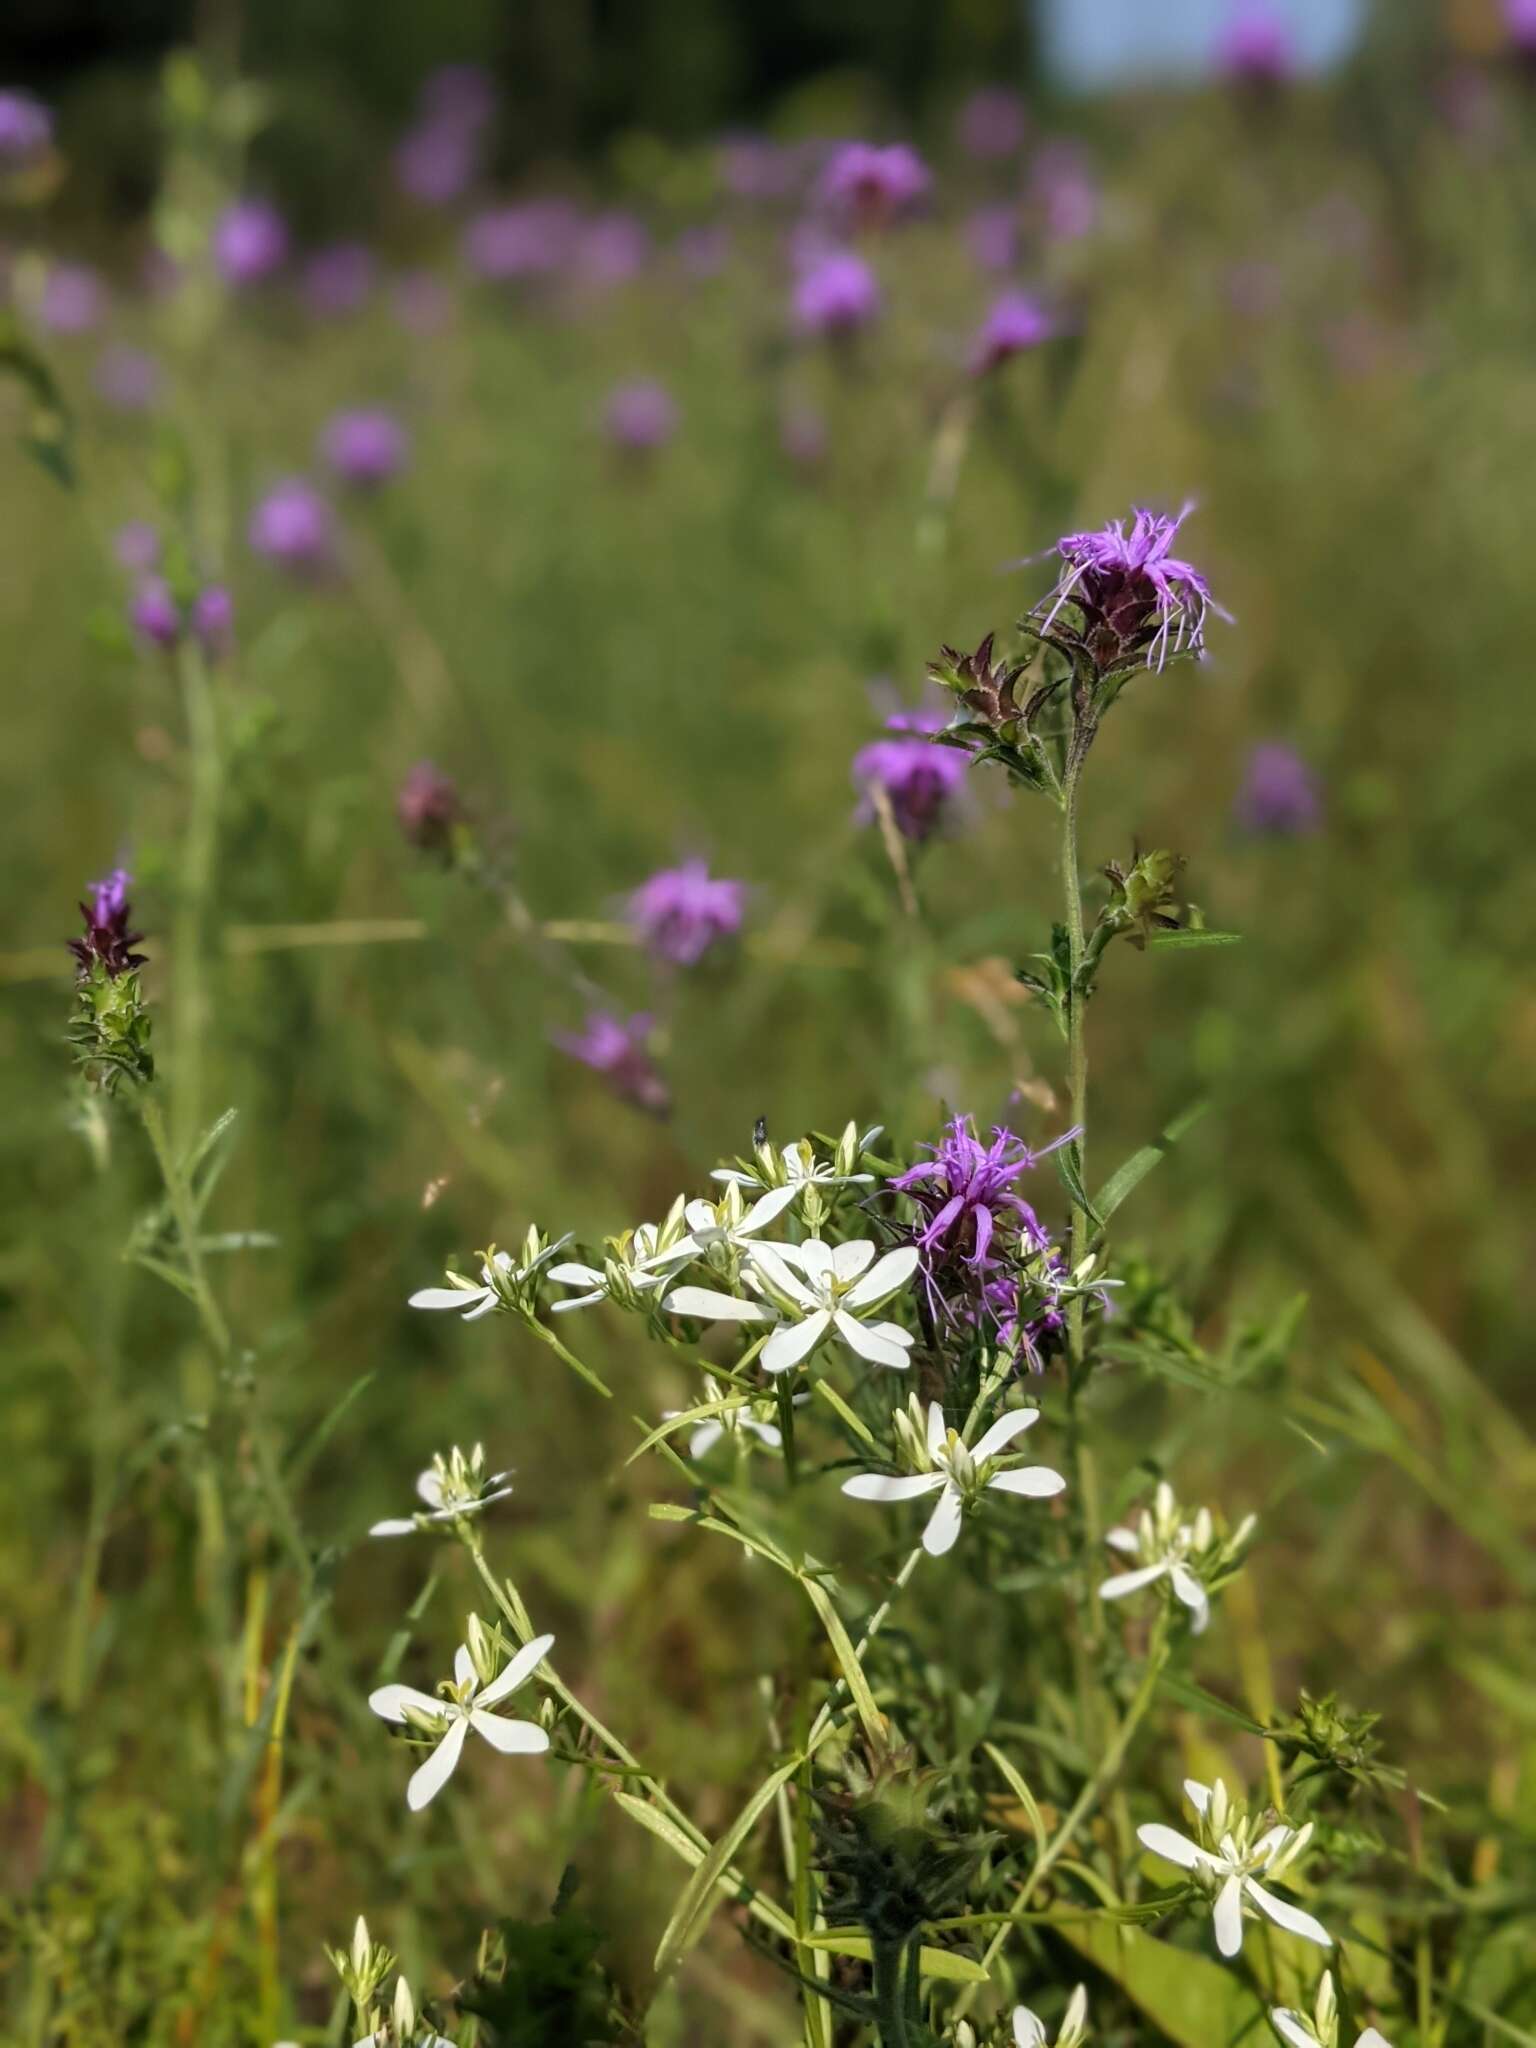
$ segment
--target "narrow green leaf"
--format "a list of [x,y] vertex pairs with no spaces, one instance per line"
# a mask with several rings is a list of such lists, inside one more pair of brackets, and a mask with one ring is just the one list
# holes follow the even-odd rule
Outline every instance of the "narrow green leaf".
[[1061,1146],[1054,1155],[1058,1174],[1075,1206],[1083,1212],[1094,1227],[1102,1229],[1102,1221],[1084,1187],[1079,1166],[1077,1144]]
[[[919,1950],[919,1965],[924,1976],[959,1983],[986,1983],[989,1977],[979,1961],[955,1951],[924,1945]],[[805,1936],[804,1946],[864,1961],[872,1959],[872,1945],[869,1937],[856,1926],[818,1931]]]
[[702,1403],[667,1417],[658,1425],[648,1431],[626,1462],[630,1465],[669,1435],[692,1424],[735,1411],[749,1405],[745,1399],[738,1397]]
[[824,1626],[867,1737],[876,1750],[884,1750],[887,1738],[887,1731],[854,1646],[829,1594],[819,1581],[807,1574],[801,1574],[801,1581]]
[[862,1420],[827,1379],[817,1379],[814,1383],[814,1392],[830,1405],[848,1427],[871,1449],[876,1449],[876,1440]]
[[1267,1733],[1262,1723],[1191,1681],[1166,1671],[1160,1678],[1158,1689],[1193,1710],[1239,1727],[1249,1734],[1262,1737]]
[[987,1742],[981,1746],[1002,1775],[1025,1811],[1039,1850],[1043,1852],[1046,1846],[1047,1831],[1036,1800],[1027,1783],[1012,1762],[994,1744]]
[[[677,1900],[656,1952],[655,1965],[658,1975],[667,1976],[691,1949],[707,1924],[716,1885],[781,1786],[799,1770],[802,1759],[796,1757],[776,1769],[753,1794],[735,1820],[699,1863]],[[792,1923],[788,1923],[790,1940],[794,1938]]]
[[1210,1105],[1207,1097],[1197,1102],[1168,1124],[1155,1140],[1129,1157],[1101,1186],[1094,1203],[1098,1216],[1106,1222],[1129,1194],[1206,1112]]
[[134,1262],[153,1274],[193,1303],[198,1301],[197,1291],[189,1276],[180,1269],[157,1255],[146,1251],[133,1253]]
[[65,488],[73,488],[78,480],[73,457],[74,421],[51,368],[23,333],[13,314],[0,315],[0,373],[8,373],[22,388],[26,402],[20,440],[27,453]]
[[296,1449],[289,1463],[287,1475],[290,1487],[296,1487],[307,1473],[340,1423],[376,1377],[376,1369],[369,1369],[358,1377],[331,1408],[320,1424]]
[[1202,929],[1188,929],[1154,934],[1147,942],[1150,950],[1188,949],[1205,946],[1229,946],[1241,942],[1242,933]]
[[[616,1792],[611,1796],[622,1809],[692,1866],[697,1867],[706,1852],[688,1837],[675,1821],[645,1800],[629,1793]],[[797,1939],[794,1923],[775,1902],[753,1888],[734,1871],[722,1871],[719,1881],[720,1886],[742,1901],[753,1915],[783,1939],[792,1942]]]

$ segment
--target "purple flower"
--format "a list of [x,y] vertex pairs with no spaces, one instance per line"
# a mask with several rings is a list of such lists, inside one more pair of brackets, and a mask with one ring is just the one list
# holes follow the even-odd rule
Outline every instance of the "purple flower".
[[376,265],[372,252],[362,243],[339,243],[315,252],[306,259],[303,272],[303,292],[310,311],[318,318],[340,318],[360,310],[374,289]]
[[676,404],[664,386],[652,380],[636,380],[616,387],[609,396],[604,415],[606,431],[616,445],[631,452],[648,452],[662,446],[676,431],[679,416]]
[[961,106],[957,122],[957,137],[963,150],[975,159],[996,160],[1013,156],[1022,145],[1026,129],[1025,109],[1020,95],[1008,87],[988,86],[974,91]]
[[89,901],[82,901],[79,907],[86,926],[83,936],[68,942],[77,962],[77,980],[87,980],[98,962],[112,980],[143,966],[146,957],[132,950],[142,941],[143,934],[131,929],[132,913],[127,894],[132,878],[126,870],[117,867],[106,879],[89,885]]
[[22,89],[0,89],[0,171],[24,168],[46,153],[52,142],[53,124],[51,112],[45,105]]
[[1064,606],[1076,606],[1083,622],[1076,640],[1102,675],[1141,663],[1161,671],[1170,653],[1203,654],[1203,631],[1207,614],[1215,607],[1206,580],[1191,564],[1171,555],[1171,548],[1193,505],[1186,505],[1176,518],[1164,517],[1137,507],[1127,532],[1125,523],[1110,522],[1101,531],[1066,535],[1056,544],[1063,570],[1053,594],[1034,609],[1044,615],[1040,631],[1048,636]]
[[359,489],[377,488],[396,474],[408,458],[408,441],[404,428],[390,412],[376,408],[359,408],[340,411],[327,423],[321,438],[321,455],[340,480]]
[[1031,176],[1032,197],[1046,237],[1055,243],[1076,240],[1092,233],[1098,222],[1100,207],[1100,189],[1080,150],[1074,144],[1062,142],[1047,145],[1036,155]]
[[191,627],[205,655],[211,660],[216,660],[227,654],[233,643],[234,610],[232,597],[227,587],[220,584],[211,584],[204,587],[194,599],[190,614]]
[[1321,820],[1321,800],[1316,778],[1307,763],[1291,746],[1278,740],[1257,744],[1249,754],[1244,779],[1233,806],[1236,821],[1243,830],[1258,836],[1292,837],[1306,835],[1316,830]]
[[99,324],[105,311],[105,293],[99,275],[88,266],[76,263],[58,263],[50,268],[45,279],[38,309],[38,316],[43,326],[53,334],[72,335],[88,332]]
[[132,627],[142,640],[155,647],[166,648],[174,646],[179,639],[182,627],[181,612],[167,584],[161,577],[149,576],[139,584],[130,603],[129,614]]
[[692,859],[653,875],[629,898],[628,921],[642,943],[655,958],[675,966],[693,966],[720,943],[738,935],[745,915],[746,885],[739,881],[711,877],[703,859]]
[[134,572],[148,572],[156,566],[160,558],[161,547],[160,538],[154,527],[144,520],[134,520],[126,523],[117,530],[113,543],[114,554],[121,567]]
[[967,245],[973,259],[981,269],[994,271],[1010,270],[1017,260],[1019,248],[1019,225],[1016,208],[1009,203],[980,207],[970,215],[965,228]]
[[808,333],[826,336],[848,336],[869,323],[879,313],[881,301],[880,287],[872,270],[860,257],[848,251],[835,251],[810,260],[801,272],[794,291],[794,312],[798,325]]
[[392,310],[397,321],[407,332],[423,336],[441,332],[453,318],[453,298],[446,284],[429,270],[414,270],[402,274],[395,283],[392,295]]
[[275,485],[255,506],[248,527],[248,539],[253,549],[286,568],[298,571],[315,571],[330,560],[334,539],[334,523],[330,505],[302,478],[288,478]]
[[445,852],[450,847],[454,830],[462,817],[462,804],[456,783],[427,759],[416,763],[402,780],[396,795],[396,816],[406,842],[425,852]]
[[1220,68],[1237,82],[1267,88],[1287,84],[1295,74],[1297,58],[1293,36],[1287,22],[1263,0],[1241,0],[1219,38],[1216,53]]
[[866,821],[876,816],[875,791],[884,795],[899,833],[910,841],[923,842],[944,824],[965,781],[968,760],[963,751],[937,743],[932,737],[946,722],[943,712],[899,712],[886,719],[887,730],[897,736],[874,741],[854,756],[853,780],[866,793],[858,814]]
[[136,413],[152,409],[159,396],[162,381],[160,365],[147,351],[117,342],[106,347],[98,357],[94,369],[94,382],[98,393],[107,404],[123,412]]
[[577,253],[577,262],[581,275],[588,283],[601,287],[611,287],[630,282],[644,270],[651,254],[651,238],[643,222],[631,213],[612,211],[596,216],[581,232]]
[[932,176],[918,154],[904,143],[883,146],[851,141],[837,148],[823,176],[822,194],[836,211],[860,226],[883,226],[913,209],[929,190]]
[[1052,321],[1038,300],[1024,291],[1011,291],[1003,294],[995,301],[976,339],[971,359],[971,373],[980,376],[994,370],[1017,354],[1033,349],[1051,337],[1055,330]]
[[1523,54],[1536,56],[1536,0],[1504,0],[1504,13],[1505,25],[1512,42]]
[[579,1033],[554,1033],[553,1042],[558,1048],[605,1077],[617,1095],[654,1115],[665,1116],[670,1108],[670,1090],[647,1049],[652,1020],[647,1014],[637,1014],[624,1021],[606,1011],[596,1010],[589,1013]]
[[464,234],[463,251],[467,267],[489,283],[503,283],[550,275],[562,266],[579,233],[579,220],[574,209],[562,201],[548,200],[498,207],[481,212],[470,221]]
[[288,231],[282,217],[270,203],[253,197],[235,201],[223,212],[214,227],[211,246],[214,263],[225,283],[235,288],[253,285],[269,279],[286,261],[289,245]]
[[408,197],[428,206],[447,206],[463,195],[475,176],[479,152],[473,134],[439,119],[426,121],[407,132],[394,150],[393,167],[396,183]]

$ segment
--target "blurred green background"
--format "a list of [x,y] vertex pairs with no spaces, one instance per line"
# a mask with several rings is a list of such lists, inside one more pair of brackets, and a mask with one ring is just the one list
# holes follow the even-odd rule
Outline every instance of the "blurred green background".
[[[880,836],[855,820],[849,761],[938,647],[1007,627],[1050,579],[1033,557],[1065,530],[1197,497],[1184,540],[1236,622],[1212,625],[1210,661],[1135,682],[1099,742],[1085,804],[1086,863],[1169,845],[1206,920],[1245,939],[1209,955],[1113,956],[1092,1026],[1096,1177],[1198,1099],[1213,1106],[1120,1219],[1119,1249],[1172,1275],[1168,1323],[1212,1346],[1302,1295],[1292,1383],[1354,1421],[1320,1451],[1249,1389],[1203,1396],[1181,1439],[1182,1491],[1260,1510],[1265,1539],[1249,1574],[1281,1697],[1339,1684],[1445,1799],[1488,1802],[1529,1845],[1536,1679],[1529,1635],[1536,893],[1529,882],[1536,435],[1536,85],[1495,38],[1492,9],[1389,9],[1348,71],[1257,99],[1230,85],[1072,105],[1053,100],[1011,9],[490,9],[262,8],[244,22],[246,61],[269,95],[250,161],[308,243],[366,232],[387,269],[429,268],[448,304],[430,336],[403,328],[383,286],[355,317],[322,322],[283,284],[224,307],[200,342],[137,282],[168,163],[153,74],[162,40],[197,28],[216,58],[235,24],[147,7],[83,24],[93,67],[68,72],[52,6],[14,12],[15,73],[58,99],[66,176],[7,220],[15,292],[58,249],[90,256],[111,280],[110,334],[156,351],[168,384],[150,414],[113,412],[92,385],[104,331],[42,343],[76,417],[79,488],[61,491],[8,441],[0,461],[5,911],[0,946],[0,1321],[9,1481],[0,1500],[0,1978],[18,2040],[255,2040],[273,1938],[301,2020],[323,2024],[331,1994],[317,1947],[367,1909],[430,1986],[467,1967],[484,1913],[546,1902],[573,1836],[622,1965],[642,1974],[672,1878],[661,1851],[537,1790],[524,1811],[469,1799],[407,1831],[394,1758],[360,1703],[431,1557],[357,1545],[436,1445],[479,1438],[521,1474],[499,1541],[600,1706],[684,1781],[716,1824],[783,1612],[743,1602],[739,1569],[646,1523],[626,1418],[677,1403],[677,1375],[597,1311],[582,1336],[623,1395],[608,1416],[519,1335],[410,1316],[404,1298],[455,1256],[538,1223],[592,1238],[659,1211],[767,1119],[777,1135],[878,1120],[911,1143],[953,1107],[1059,1130],[1059,1047],[1010,979],[1055,914],[1050,819],[978,777],[964,826],[913,855],[920,918],[902,916]],[[239,651],[219,680],[225,760],[200,1112],[240,1112],[217,1225],[276,1237],[219,1269],[251,1370],[208,1444],[206,1367],[180,1305],[120,1256],[152,1181],[132,1124],[81,1112],[62,1040],[76,894],[121,855],[135,871],[165,1071],[180,1062],[166,968],[187,803],[181,713],[167,665],[128,640],[112,531],[165,511],[190,473],[201,537],[236,593]],[[572,950],[624,1007],[656,1011],[677,1112],[658,1126],[550,1046],[579,1006],[485,896],[400,843],[393,790],[420,756],[448,769],[538,918],[603,925],[646,873],[694,850],[753,885],[747,944],[733,961],[666,981],[603,931]],[[543,297],[498,292],[465,271],[456,221],[406,208],[377,168],[426,66],[447,56],[488,60],[506,95],[487,174],[635,210],[653,239],[638,276]],[[910,122],[931,156],[932,206],[869,244],[885,312],[850,350],[808,344],[788,317],[790,211],[722,193],[715,136],[741,123],[789,137]],[[210,1555],[273,1655],[298,1609],[290,1552],[323,1553],[331,1598],[293,1700],[276,1937],[249,1902],[248,1840],[208,1704],[220,1685]],[[409,425],[410,467],[376,499],[344,505],[339,573],[299,589],[245,546],[249,507],[275,478],[305,469],[331,412],[386,403]],[[1018,214],[1021,277],[1061,311],[1061,337],[980,381],[966,357],[998,281],[977,270],[966,219],[1001,202]],[[653,2038],[773,2040],[783,1994],[718,1931]],[[1255,743],[1294,746],[1322,791],[1321,828],[1293,838],[1245,831],[1233,808]],[[970,163],[945,139],[964,90],[990,77],[1031,85],[1024,153],[1004,166]],[[1090,232],[1053,239],[1030,209],[1042,151],[1079,147],[1100,198]],[[625,459],[601,431],[607,394],[635,376],[665,383],[680,423],[649,460]],[[1109,1392],[1114,1481],[1170,1426],[1155,1397]],[[285,1462],[297,1530],[276,1525],[248,1420]],[[689,275],[676,237],[719,220],[731,239],[718,273]],[[470,1596],[452,1563],[417,1629],[447,1642]],[[194,160],[193,206],[238,176],[229,136]],[[236,1473],[228,1527],[211,1530],[210,1456]],[[821,423],[819,460],[785,454],[785,412]],[[305,1445],[363,1374],[351,1408],[311,1461]]]

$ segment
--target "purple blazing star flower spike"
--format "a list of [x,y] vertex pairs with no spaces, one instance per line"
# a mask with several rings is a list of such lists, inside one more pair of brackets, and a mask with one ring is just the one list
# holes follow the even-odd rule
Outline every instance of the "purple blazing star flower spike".
[[1293,35],[1286,21],[1262,0],[1243,0],[1225,27],[1217,43],[1216,58],[1225,75],[1240,83],[1268,88],[1286,84],[1296,75],[1297,55]]
[[374,289],[377,267],[373,253],[362,243],[340,243],[314,252],[305,262],[302,282],[304,297],[310,312],[319,319],[343,318],[362,309]]
[[30,94],[20,89],[0,90],[0,171],[24,168],[45,154],[51,144],[53,133],[53,118],[48,108]]
[[797,323],[806,333],[839,337],[851,335],[874,319],[881,308],[880,286],[871,268],[858,256],[846,251],[834,251],[811,260],[802,271],[794,290],[794,310]]
[[1203,628],[1209,611],[1229,617],[1213,600],[1205,579],[1191,564],[1171,555],[1172,546],[1193,505],[1188,503],[1174,519],[1136,507],[1128,532],[1124,523],[1109,522],[1101,531],[1064,536],[1056,546],[1064,568],[1054,593],[1034,610],[1044,615],[1040,631],[1048,634],[1065,604],[1075,605],[1083,617],[1081,641],[1102,675],[1135,659],[1161,671],[1171,653],[1203,654]]
[[94,367],[93,378],[98,395],[109,405],[122,412],[137,413],[152,409],[159,397],[162,381],[160,366],[154,357],[139,348],[120,343],[110,345],[101,352]]
[[987,86],[974,91],[961,106],[957,122],[957,135],[962,149],[973,158],[980,160],[999,160],[1015,155],[1023,143],[1027,125],[1024,104],[1019,94],[1007,87]]
[[401,833],[410,845],[427,852],[445,852],[450,847],[455,826],[460,822],[464,811],[456,783],[429,760],[418,761],[405,776],[396,794],[396,813]]
[[106,308],[106,294],[100,278],[89,266],[77,263],[59,263],[51,267],[45,279],[38,307],[38,319],[49,332],[60,335],[74,335],[89,332],[100,324]]
[[1038,300],[1025,291],[1011,291],[1001,295],[993,304],[975,342],[970,365],[973,375],[982,376],[996,369],[1016,355],[1031,350],[1051,338],[1055,330],[1052,320]]
[[303,478],[290,478],[275,485],[257,504],[249,521],[248,538],[253,549],[286,568],[298,571],[314,571],[328,564],[334,543],[334,520],[328,503]]
[[656,959],[681,968],[695,966],[713,948],[739,934],[745,914],[746,885],[741,881],[710,877],[706,861],[695,858],[652,875],[630,898],[626,918],[644,946]]
[[553,1033],[553,1043],[568,1055],[603,1075],[621,1098],[654,1115],[665,1116],[670,1108],[670,1090],[646,1047],[652,1021],[648,1014],[637,1014],[624,1021],[604,1010],[590,1012],[579,1033]]
[[919,155],[905,143],[882,146],[850,141],[837,149],[827,167],[822,184],[823,195],[835,210],[859,226],[883,226],[913,209],[929,191],[932,177]]
[[1289,837],[1305,836],[1318,828],[1321,818],[1321,798],[1314,772],[1297,752],[1285,742],[1271,741],[1256,745],[1249,756],[1245,776],[1234,805],[1234,815],[1241,829],[1258,836]]
[[245,198],[231,204],[215,224],[211,246],[214,264],[226,284],[237,288],[261,283],[271,277],[286,262],[289,246],[288,231],[282,218],[273,206],[261,199]]
[[79,907],[85,923],[84,935],[67,943],[77,962],[77,980],[86,981],[98,961],[110,978],[115,979],[144,965],[146,957],[132,950],[142,941],[143,934],[131,929],[132,913],[127,894],[132,878],[126,870],[117,867],[103,880],[89,885],[89,901],[82,901]]
[[394,415],[380,408],[355,408],[336,413],[323,430],[320,446],[322,458],[342,481],[358,489],[374,489],[385,483],[401,469],[408,457],[408,440],[404,429]]
[[647,453],[664,445],[675,433],[679,420],[678,407],[666,388],[656,381],[642,379],[619,385],[610,394],[604,413],[604,424],[609,437],[618,447],[633,453]]
[[874,793],[879,790],[888,801],[894,823],[904,838],[919,843],[931,837],[948,819],[966,778],[968,758],[961,750],[936,744],[930,736],[946,724],[945,713],[897,712],[886,720],[887,731],[899,736],[874,741],[856,754],[852,769],[855,784],[866,792],[857,815],[866,823],[878,816]]
[[149,645],[163,649],[173,647],[180,638],[182,627],[181,613],[166,582],[160,576],[145,577],[136,590],[129,608],[130,622],[135,632]]

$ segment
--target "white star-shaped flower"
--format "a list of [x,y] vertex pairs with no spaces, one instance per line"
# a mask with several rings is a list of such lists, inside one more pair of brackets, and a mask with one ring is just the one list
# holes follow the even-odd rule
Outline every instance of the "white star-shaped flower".
[[874,1175],[854,1170],[860,1158],[882,1133],[879,1126],[860,1133],[851,1121],[845,1128],[830,1160],[819,1157],[811,1140],[806,1137],[778,1149],[765,1141],[756,1148],[751,1167],[715,1169],[712,1178],[751,1189],[764,1190],[787,1188],[794,1197],[811,1188],[826,1189],[873,1184]]
[[514,1490],[503,1482],[510,1478],[510,1472],[486,1473],[483,1448],[477,1444],[467,1458],[456,1445],[447,1457],[435,1456],[433,1466],[419,1474],[415,1488],[426,1509],[410,1517],[386,1519],[370,1526],[370,1536],[389,1537],[413,1533],[427,1525],[449,1523],[479,1513]]
[[1193,1841],[1161,1823],[1140,1826],[1137,1837],[1150,1852],[1189,1871],[1213,1902],[1217,1946],[1223,1957],[1235,1957],[1242,1949],[1244,1909],[1256,1909],[1281,1928],[1325,1948],[1332,1946],[1332,1938],[1314,1917],[1265,1889],[1257,1877],[1279,1878],[1298,1858],[1313,1834],[1311,1822],[1297,1830],[1280,1823],[1255,1836],[1253,1822],[1244,1809],[1234,1807],[1221,1780],[1214,1788],[1186,1779],[1184,1789],[1197,1814],[1201,1841]]
[[865,1473],[845,1481],[842,1491],[850,1497],[882,1503],[898,1502],[937,1493],[939,1497],[923,1533],[922,1547],[931,1556],[945,1555],[956,1543],[965,1514],[975,1508],[985,1491],[996,1490],[1029,1498],[1048,1498],[1061,1492],[1067,1483],[1061,1475],[1044,1465],[1000,1470],[998,1461],[1011,1443],[1039,1420],[1038,1409],[1017,1409],[998,1417],[972,1447],[964,1445],[957,1431],[946,1428],[942,1405],[933,1401],[928,1410],[925,1445],[921,1448],[927,1468],[910,1476]]
[[863,1359],[882,1366],[905,1370],[913,1337],[895,1321],[869,1319],[909,1282],[919,1260],[916,1247],[903,1247],[878,1257],[874,1240],[855,1240],[834,1246],[816,1238],[797,1245],[753,1243],[746,1247],[745,1279],[763,1299],[754,1300],[688,1285],[672,1289],[661,1304],[669,1311],[701,1320],[775,1324],[760,1353],[763,1368],[772,1374],[787,1371],[806,1360],[828,1336],[835,1336]]
[[[1077,2048],[1087,2029],[1087,1999],[1085,1987],[1080,1984],[1073,1991],[1056,2038],[1055,2048]],[[1043,2024],[1032,2010],[1020,2004],[1012,2013],[1012,2028],[1015,2048],[1047,2048],[1048,2038]]]
[[540,1635],[521,1648],[497,1676],[482,1684],[467,1644],[455,1653],[453,1682],[445,1682],[437,1698],[402,1684],[389,1684],[370,1693],[368,1704],[377,1715],[393,1723],[406,1724],[436,1741],[434,1751],[412,1776],[407,1787],[407,1806],[418,1812],[430,1802],[455,1771],[470,1727],[502,1754],[541,1754],[549,1749],[549,1735],[535,1723],[498,1716],[490,1712],[526,1681],[554,1643],[553,1635]]
[[1219,1535],[1209,1509],[1201,1508],[1191,1521],[1185,1521],[1171,1487],[1163,1481],[1157,1487],[1151,1507],[1143,1510],[1137,1526],[1110,1529],[1103,1540],[1122,1554],[1139,1560],[1138,1568],[1111,1576],[1099,1588],[1100,1599],[1117,1600],[1165,1579],[1174,1595],[1191,1613],[1193,1634],[1202,1633],[1210,1620],[1210,1599],[1206,1579],[1222,1579],[1234,1568],[1254,1529],[1255,1517],[1248,1516],[1229,1540]]
[[538,1283],[549,1261],[571,1240],[569,1234],[547,1245],[537,1230],[530,1228],[524,1241],[520,1264],[506,1251],[493,1248],[485,1255],[479,1284],[455,1272],[448,1272],[449,1286],[422,1289],[410,1296],[408,1305],[417,1309],[459,1312],[463,1320],[476,1320],[510,1304],[517,1298],[530,1305],[536,1295]]
[[666,1284],[671,1267],[694,1254],[692,1248],[684,1249],[684,1201],[680,1195],[661,1224],[645,1222],[607,1241],[607,1255],[601,1268],[576,1260],[551,1267],[549,1278],[582,1291],[550,1305],[559,1314],[589,1306],[605,1299],[624,1309],[642,1309],[650,1306],[650,1297]]

